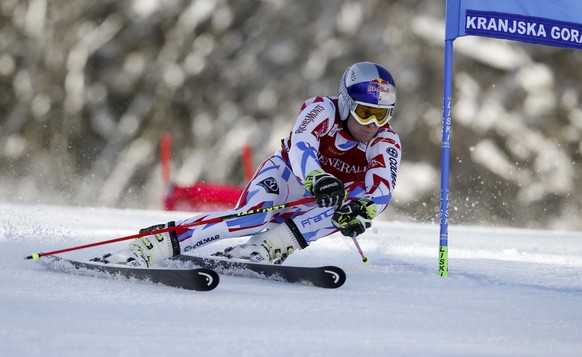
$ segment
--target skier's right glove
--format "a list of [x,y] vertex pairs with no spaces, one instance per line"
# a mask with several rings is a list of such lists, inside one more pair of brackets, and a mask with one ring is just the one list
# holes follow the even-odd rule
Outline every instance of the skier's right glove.
[[319,169],[317,169],[308,174],[304,182],[306,189],[314,196],[319,207],[333,207],[337,209],[342,206],[343,202],[347,195],[347,193],[342,182],[334,176]]
[[376,216],[377,207],[375,203],[369,199],[364,198],[356,201],[351,201],[335,212],[332,218],[332,224],[341,231],[344,236],[355,237],[363,233],[366,229],[371,227],[371,220]]

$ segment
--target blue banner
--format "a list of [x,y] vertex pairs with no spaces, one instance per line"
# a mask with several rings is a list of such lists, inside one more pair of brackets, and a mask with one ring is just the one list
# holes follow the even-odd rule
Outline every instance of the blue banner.
[[446,27],[446,40],[454,40],[456,37],[470,35],[499,38],[569,48],[582,49],[582,0],[447,0]]

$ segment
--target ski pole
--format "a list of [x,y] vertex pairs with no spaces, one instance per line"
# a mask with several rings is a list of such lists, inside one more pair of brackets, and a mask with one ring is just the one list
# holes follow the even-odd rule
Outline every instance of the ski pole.
[[351,237],[362,259],[362,261],[364,264],[368,264],[369,262],[368,258],[365,256],[356,238],[356,234],[353,234]]
[[312,202],[316,199],[312,197],[302,199],[282,204],[254,209],[242,212],[229,214],[222,216],[204,220],[196,221],[185,225],[181,225],[177,227],[169,227],[157,230],[117,238],[69,248],[48,252],[34,253],[24,259],[30,259],[37,260],[41,257],[73,251],[127,240],[139,238],[146,236],[169,232],[175,230],[179,227],[184,228],[202,225],[217,223],[235,218],[262,213],[279,210],[289,207],[297,206],[303,204]]

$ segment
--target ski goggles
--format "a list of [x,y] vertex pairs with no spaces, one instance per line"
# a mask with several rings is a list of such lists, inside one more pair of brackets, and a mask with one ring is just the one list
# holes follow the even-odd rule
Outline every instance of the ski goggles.
[[357,103],[355,109],[350,112],[359,124],[367,125],[373,122],[379,127],[385,125],[391,118],[394,110],[394,106],[391,106],[382,108],[372,107],[362,104]]

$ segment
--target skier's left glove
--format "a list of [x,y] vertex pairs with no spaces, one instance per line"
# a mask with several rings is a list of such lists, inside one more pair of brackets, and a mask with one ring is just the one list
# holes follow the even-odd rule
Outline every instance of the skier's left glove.
[[371,227],[371,220],[376,216],[377,207],[375,203],[369,199],[364,198],[356,201],[350,201],[335,212],[332,218],[332,224],[341,231],[344,236],[355,237],[363,233],[366,229]]

